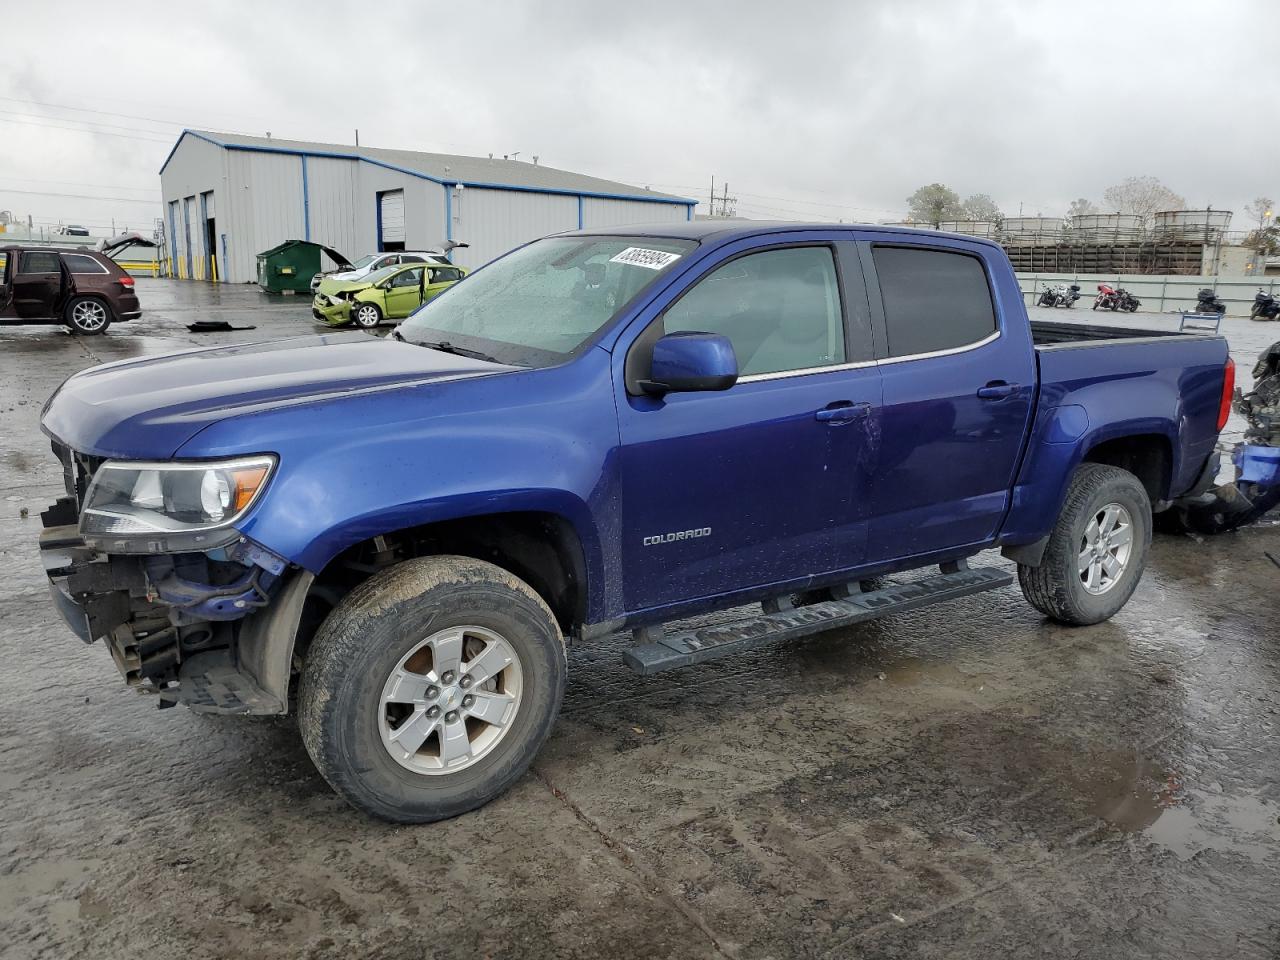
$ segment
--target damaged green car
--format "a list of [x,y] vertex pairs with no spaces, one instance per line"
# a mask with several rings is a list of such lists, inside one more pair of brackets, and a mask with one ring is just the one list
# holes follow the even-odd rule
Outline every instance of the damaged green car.
[[397,265],[383,268],[358,281],[322,280],[313,301],[312,312],[315,319],[328,325],[339,326],[352,323],[361,328],[372,329],[386,320],[397,320],[406,317],[463,277],[467,271],[458,266],[417,263]]

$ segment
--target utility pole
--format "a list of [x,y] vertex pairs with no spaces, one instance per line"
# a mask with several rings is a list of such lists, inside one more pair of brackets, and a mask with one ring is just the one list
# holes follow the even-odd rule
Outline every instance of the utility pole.
[[359,144],[359,132],[358,128],[355,128],[355,144],[358,148]]
[[711,184],[709,197],[708,214],[709,218],[714,216],[715,193],[714,175],[711,175]]

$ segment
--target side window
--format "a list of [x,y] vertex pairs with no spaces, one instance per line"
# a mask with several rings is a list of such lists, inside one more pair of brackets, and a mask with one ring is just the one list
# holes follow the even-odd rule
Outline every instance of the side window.
[[460,279],[458,270],[455,268],[436,268],[431,271],[432,278],[430,282],[434,283],[453,282]]
[[398,262],[398,257],[394,255],[384,257],[375,263],[373,270],[381,269],[388,266],[395,266]]
[[417,255],[409,254],[404,254],[399,258],[401,263],[421,263],[425,262],[425,258]]
[[745,256],[731,261],[706,275],[664,314],[664,332],[699,331],[724,335],[732,342],[742,376],[816,368],[845,362],[845,348],[843,323],[835,263],[829,246],[775,249]]
[[997,331],[996,319],[985,269],[979,258],[970,255],[918,248],[875,246],[872,251],[884,307],[889,357],[902,357],[961,347],[980,341]]
[[109,271],[100,263],[92,257],[82,254],[64,254],[63,259],[72,274],[105,274]]
[[392,288],[415,287],[420,286],[422,273],[421,267],[404,271],[395,275],[392,280],[390,285]]
[[26,251],[20,255],[19,272],[23,274],[37,274],[56,273],[60,272],[58,253],[44,251]]

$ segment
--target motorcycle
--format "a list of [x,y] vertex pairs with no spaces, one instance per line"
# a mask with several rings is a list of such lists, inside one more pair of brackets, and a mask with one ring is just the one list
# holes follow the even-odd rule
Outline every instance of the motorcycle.
[[1197,313],[1210,313],[1225,314],[1226,310],[1226,305],[1222,300],[1218,299],[1214,291],[1209,288],[1203,288],[1198,292],[1198,296],[1196,310]]
[[1136,311],[1142,302],[1135,296],[1122,288],[1115,290],[1117,302],[1116,309],[1132,313]]
[[1250,314],[1250,320],[1275,321],[1280,314],[1280,299],[1272,294],[1267,294],[1261,288],[1255,296],[1255,301]]
[[1118,308],[1119,299],[1117,290],[1105,284],[1100,284],[1096,286],[1099,292],[1091,309],[1096,310],[1100,308],[1114,310]]
[[1052,287],[1046,287],[1037,302],[1037,306],[1052,307],[1064,306],[1070,309],[1080,297],[1080,287],[1074,284],[1068,285],[1063,282]]

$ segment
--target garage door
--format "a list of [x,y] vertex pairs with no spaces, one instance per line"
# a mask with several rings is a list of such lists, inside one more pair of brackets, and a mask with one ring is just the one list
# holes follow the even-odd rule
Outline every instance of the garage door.
[[380,224],[379,245],[381,250],[403,250],[405,242],[405,211],[403,190],[386,191],[379,195],[379,220]]

